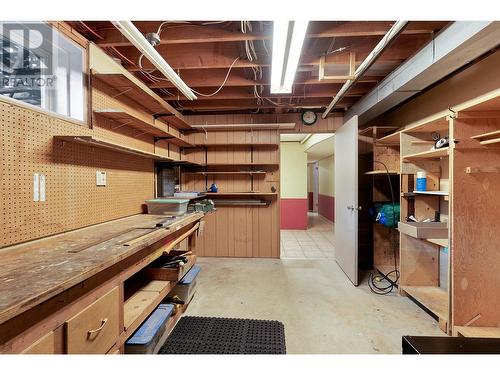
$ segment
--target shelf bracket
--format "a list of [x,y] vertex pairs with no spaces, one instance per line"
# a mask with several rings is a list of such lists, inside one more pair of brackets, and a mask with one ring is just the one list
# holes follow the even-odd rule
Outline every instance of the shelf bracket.
[[154,137],[154,143],[156,143],[160,140],[165,140],[177,138],[173,136],[169,136],[167,137]]

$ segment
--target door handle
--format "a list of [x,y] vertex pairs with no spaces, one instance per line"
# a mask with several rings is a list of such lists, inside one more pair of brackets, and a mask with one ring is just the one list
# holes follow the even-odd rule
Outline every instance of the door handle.
[[355,209],[359,211],[363,210],[362,209],[362,206],[354,207],[354,205],[350,205],[346,207],[348,208],[347,209],[354,211]]

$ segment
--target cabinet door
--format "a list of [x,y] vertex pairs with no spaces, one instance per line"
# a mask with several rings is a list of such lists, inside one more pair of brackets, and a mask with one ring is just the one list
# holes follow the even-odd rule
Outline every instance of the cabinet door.
[[72,318],[66,322],[66,352],[72,354],[83,354],[87,353],[100,354],[105,354],[116,342],[119,335],[119,289],[116,287],[94,302]]

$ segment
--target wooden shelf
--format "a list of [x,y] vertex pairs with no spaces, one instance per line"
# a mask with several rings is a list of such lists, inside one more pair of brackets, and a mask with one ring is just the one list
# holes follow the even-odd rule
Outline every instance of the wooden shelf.
[[423,133],[444,132],[448,132],[449,128],[449,122],[446,115],[441,117],[423,122],[415,125],[411,125],[401,130],[401,132],[406,133],[412,134],[417,133]]
[[444,148],[433,150],[424,151],[422,152],[409,155],[403,156],[403,160],[405,161],[409,160],[428,159],[440,158],[443,157],[448,156],[448,152],[449,148],[447,147],[445,148]]
[[168,126],[160,122],[159,125],[153,119],[147,120],[125,111],[118,109],[103,109],[99,110],[94,110],[94,113],[110,120],[117,122],[119,125],[113,128],[114,129],[124,126],[132,127],[144,133],[152,135],[159,138],[164,138],[169,142],[185,148],[192,147],[194,146],[183,139],[178,137],[170,132]]
[[54,139],[59,141],[77,143],[92,147],[96,147],[110,149],[114,151],[130,154],[136,155],[153,159],[157,160],[168,161],[173,161],[173,159],[168,157],[145,151],[116,144],[108,141],[102,140],[97,139],[91,136],[54,136]]
[[207,163],[204,165],[209,166],[279,166],[279,163],[258,163],[250,162],[248,163]]
[[[198,163],[190,161],[184,160],[173,160],[170,164],[174,165],[187,166],[198,167],[202,167],[206,166],[206,165],[202,163]],[[184,171],[183,173],[185,173]]]
[[133,333],[154,310],[172,289],[175,284],[169,281],[157,280],[149,280],[149,281],[124,302],[124,328],[126,332],[126,338],[130,337]]
[[193,145],[196,147],[226,147],[230,146],[247,147],[277,147],[280,145],[277,143],[228,143],[224,144],[218,143],[197,143]]
[[484,327],[462,326],[454,326],[454,336],[468,337],[491,338],[500,338],[500,327]]
[[400,136],[401,130],[397,132],[393,133],[376,140],[375,141],[375,145],[378,146],[400,146]]
[[448,224],[441,222],[404,222],[400,221],[398,224],[398,228],[399,232],[414,238],[424,239],[429,238],[433,238],[448,239]]
[[95,73],[94,76],[119,92],[115,97],[123,96],[138,103],[148,109],[152,114],[165,113],[172,115],[164,118],[169,123],[180,129],[191,129],[191,127],[179,112],[178,112],[154,92],[145,86],[141,87],[141,82],[137,82],[139,80],[128,72],[122,74],[118,73],[105,74]]
[[[363,173],[366,175],[371,175],[378,176],[380,175],[385,176],[387,175],[387,171],[381,171],[377,170],[375,171],[371,171]],[[399,172],[397,171],[389,171],[389,175],[399,175]]]
[[417,195],[427,195],[444,196],[449,196],[449,192],[445,191],[416,191],[416,190],[412,192]]
[[441,320],[447,323],[448,317],[448,294],[445,290],[438,287],[424,286],[401,286],[402,290],[429,310]]
[[219,192],[215,193],[211,192],[206,192],[207,197],[208,196],[242,196],[277,196],[277,193],[272,193],[266,192],[268,193],[252,192]]
[[266,207],[271,203],[265,201],[259,200],[255,200],[249,199],[249,200],[227,199],[214,199],[214,202],[216,206],[226,206],[224,207],[231,206],[261,206]]
[[251,175],[262,174],[266,174],[266,172],[264,171],[204,171],[198,172],[184,172],[184,174],[190,174],[211,175],[219,175],[223,174],[228,175]]
[[132,114],[119,109],[102,109],[100,110],[94,110],[93,112],[98,115],[110,120],[117,122],[119,125],[112,128],[115,129],[124,126],[132,127],[145,133],[150,134],[156,136],[161,136],[166,134],[159,128],[155,127],[152,116],[150,121],[136,116]]
[[433,239],[427,238],[426,241],[437,245],[443,247],[449,247],[449,240],[447,239]]
[[500,146],[500,130],[496,131],[481,134],[474,136],[470,138],[476,140],[482,145],[487,146],[492,145],[496,146]]

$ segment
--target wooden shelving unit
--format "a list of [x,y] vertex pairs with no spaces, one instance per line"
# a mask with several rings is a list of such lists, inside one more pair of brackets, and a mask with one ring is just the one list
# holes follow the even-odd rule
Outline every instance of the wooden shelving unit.
[[[181,115],[172,107],[130,73],[126,71],[122,73],[95,73],[92,75],[102,81],[117,92],[116,96],[122,96],[140,104],[154,114],[160,113],[163,114],[167,113],[171,115],[163,118],[169,123],[180,129],[191,129],[191,127]],[[117,67],[117,70],[121,70],[121,67]]]
[[68,142],[81,144],[92,147],[96,147],[109,149],[118,152],[136,155],[149,158],[160,161],[170,162],[174,160],[168,157],[145,151],[116,144],[108,141],[97,139],[91,136],[54,136],[54,140],[62,142]]
[[[389,178],[393,187],[395,203],[399,203],[399,180],[400,162],[399,139],[399,131],[393,132],[399,128],[391,125],[391,127],[373,127],[371,130],[373,142],[373,162],[372,166],[373,170],[363,173],[372,177],[373,190],[372,199],[372,203],[388,203],[392,202],[392,197],[390,191]],[[384,274],[393,271],[398,267],[399,237],[397,229],[385,226],[375,221],[372,226],[373,234],[373,265],[375,269]],[[396,281],[396,273],[394,272],[389,276],[391,280]],[[386,166],[388,170],[389,176],[387,173]],[[384,286],[388,285],[384,282]]]
[[[448,276],[451,272],[451,251],[444,251],[448,248],[451,228],[449,203],[450,195],[450,170],[454,144],[449,147],[437,149],[431,149],[434,143],[433,136],[436,132],[442,137],[450,135],[452,117],[441,114],[405,127],[400,131],[401,171],[401,221],[399,225],[401,286],[402,294],[409,296],[438,318],[440,328],[447,333],[451,333],[450,314],[451,304],[448,291],[451,287]],[[416,190],[416,174],[420,171],[426,172],[427,191]],[[435,212],[439,212],[441,223],[434,223]],[[410,216],[415,217],[419,222],[411,222]]]
[[115,129],[125,126],[132,127],[143,133],[152,135],[161,139],[165,139],[169,142],[185,148],[193,147],[193,145],[172,133],[168,126],[154,120],[153,117],[149,118],[146,116],[140,116],[125,111],[121,109],[101,109],[99,110],[94,110],[95,114],[116,122],[118,125],[112,128]]

